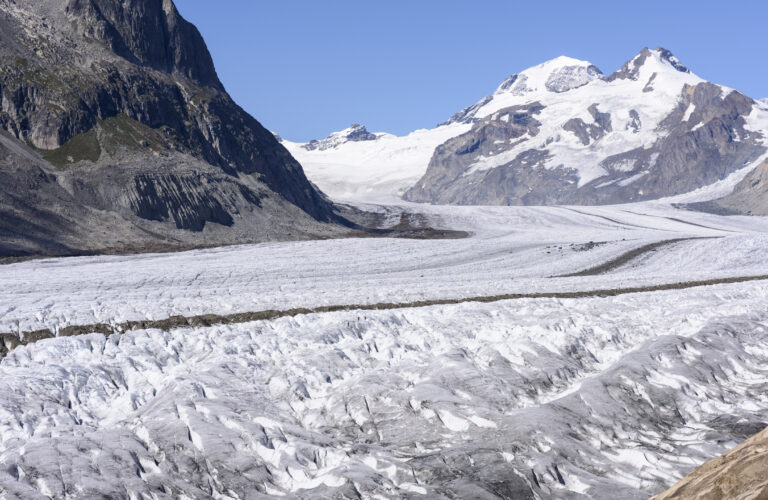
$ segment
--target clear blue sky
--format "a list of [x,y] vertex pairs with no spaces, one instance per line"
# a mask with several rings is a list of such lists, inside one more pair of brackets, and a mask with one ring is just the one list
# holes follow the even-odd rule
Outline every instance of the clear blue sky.
[[404,134],[418,128],[430,128],[488,94],[508,75],[562,54],[591,61],[605,73],[613,72],[645,46],[667,48],[702,78],[738,89],[755,99],[768,96],[768,0],[710,1],[706,0],[522,1],[480,0],[325,0],[175,0],[180,12],[200,29],[212,53],[221,80],[235,100],[265,126],[291,140],[303,141],[323,137],[354,122],[364,123],[371,130]]

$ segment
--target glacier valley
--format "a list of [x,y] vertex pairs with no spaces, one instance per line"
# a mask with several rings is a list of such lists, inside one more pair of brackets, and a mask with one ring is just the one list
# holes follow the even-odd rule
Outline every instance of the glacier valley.
[[[768,288],[764,280],[729,282],[725,279],[768,276],[768,219],[757,217],[712,215],[673,208],[672,200],[603,207],[524,207],[368,206],[393,225],[406,213],[419,213],[436,225],[470,231],[471,237],[458,240],[352,239],[259,244],[177,253],[36,260],[3,266],[0,276],[0,331],[24,335],[38,330],[192,316],[349,305],[347,309],[231,324],[97,333],[45,339],[15,347],[0,362],[0,478],[4,498],[488,498],[643,498],[662,491],[704,461],[728,450],[767,424]],[[511,293],[540,295],[501,300],[483,298]],[[614,295],[602,292],[630,287],[649,289]],[[586,292],[569,298],[545,296],[553,292]],[[403,306],[380,310],[365,306],[384,303]],[[455,304],[428,303],[453,298]]]

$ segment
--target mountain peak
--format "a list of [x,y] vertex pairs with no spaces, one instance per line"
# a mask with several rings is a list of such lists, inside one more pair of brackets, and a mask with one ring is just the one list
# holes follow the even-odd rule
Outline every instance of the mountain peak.
[[0,216],[0,255],[101,253],[113,248],[128,251],[189,248],[205,244],[248,243],[300,234],[317,223],[335,220],[333,205],[310,184],[298,163],[275,138],[231,99],[219,82],[208,50],[198,30],[183,19],[170,0],[0,0],[0,68],[4,112],[0,124],[0,212],[11,211],[13,218]]
[[309,151],[318,150],[322,151],[333,148],[348,142],[371,141],[377,139],[377,135],[369,132],[366,127],[360,124],[354,123],[347,128],[341,131],[335,132],[331,134],[324,139],[320,140],[313,140],[301,147]]
[[546,91],[559,93],[583,86],[593,80],[602,76],[602,72],[595,66],[589,62],[565,56],[560,56],[535,66],[527,69],[506,79],[496,90],[496,94],[510,93],[518,95],[539,91]]
[[680,61],[671,51],[662,47],[657,47],[653,52],[661,59],[678,71],[684,73],[692,73],[685,65],[683,65]]
[[652,50],[645,47],[633,58],[626,63],[617,71],[608,77],[608,81],[613,81],[623,79],[638,80],[642,68],[650,66],[653,67],[653,72],[665,71],[675,71],[680,73],[691,74],[691,71],[684,65],[680,61],[671,51],[662,47],[658,47]]
[[198,30],[180,15],[172,0],[68,0],[64,9],[66,16],[83,37],[106,44],[114,53],[134,63],[170,73],[181,74],[197,83],[222,89],[210,54]]

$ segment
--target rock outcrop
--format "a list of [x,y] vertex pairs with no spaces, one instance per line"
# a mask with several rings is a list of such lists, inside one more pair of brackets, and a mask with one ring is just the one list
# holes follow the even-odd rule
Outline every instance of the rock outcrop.
[[655,496],[650,500],[674,500],[695,499],[718,500],[768,500],[768,428],[726,454],[705,463],[664,493]]
[[710,201],[682,205],[686,208],[724,215],[749,215],[768,216],[768,161],[765,161],[736,185],[732,193],[722,198]]

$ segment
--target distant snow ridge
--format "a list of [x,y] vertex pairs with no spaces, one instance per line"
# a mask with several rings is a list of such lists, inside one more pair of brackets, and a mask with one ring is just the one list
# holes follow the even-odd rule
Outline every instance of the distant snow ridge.
[[348,142],[373,141],[377,139],[378,135],[368,132],[365,126],[355,123],[348,128],[338,132],[334,132],[324,139],[320,140],[313,140],[301,147],[309,151],[317,150],[324,151],[328,149],[335,148]]
[[590,62],[562,56],[556,58],[509,77],[497,88],[493,95],[489,96],[457,113],[444,124],[457,123],[474,123],[485,114],[481,112],[492,100],[507,96],[526,97],[540,92],[551,93],[563,93],[583,86],[603,76],[602,72]]

